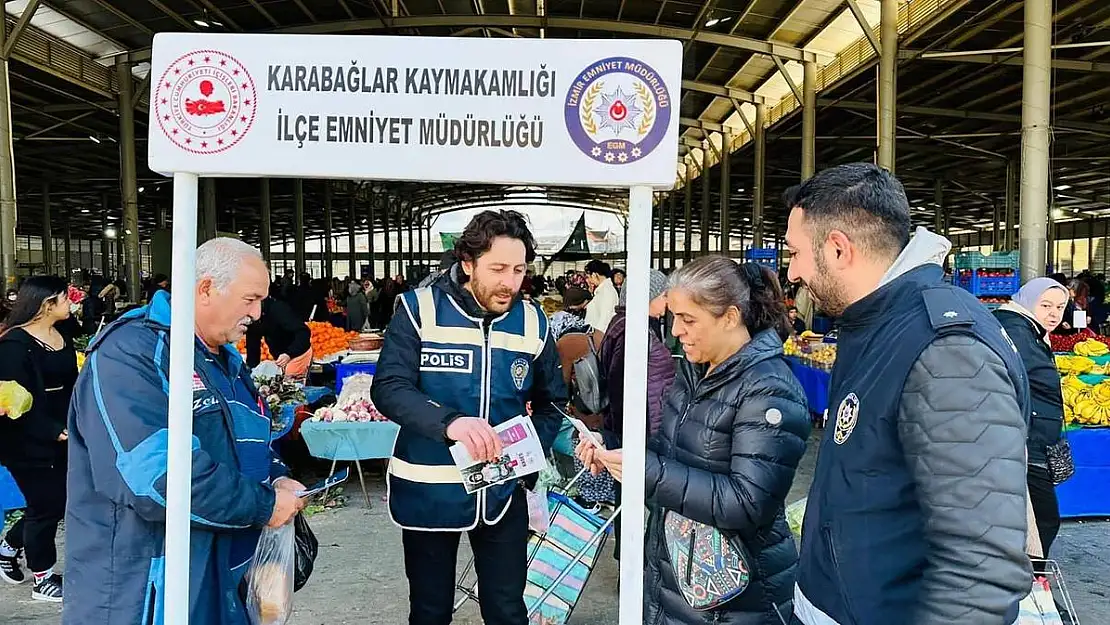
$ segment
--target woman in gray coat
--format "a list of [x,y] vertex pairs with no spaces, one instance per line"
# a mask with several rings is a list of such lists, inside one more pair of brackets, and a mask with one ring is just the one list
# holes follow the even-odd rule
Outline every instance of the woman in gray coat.
[[370,313],[368,300],[360,285],[356,282],[351,282],[348,287],[349,293],[347,300],[347,329],[354,331],[361,331],[366,323]]

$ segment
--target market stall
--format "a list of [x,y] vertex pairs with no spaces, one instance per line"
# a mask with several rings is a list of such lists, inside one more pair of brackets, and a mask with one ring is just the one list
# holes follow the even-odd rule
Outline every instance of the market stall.
[[1053,350],[1072,348],[1069,352],[1057,354],[1057,366],[1061,373],[1064,402],[1065,434],[1071,448],[1075,474],[1056,489],[1061,517],[1065,518],[1110,516],[1110,375],[1110,340],[1088,331],[1078,336],[1053,337]]
[[784,351],[791,369],[802,387],[806,397],[808,407],[815,420],[822,423],[828,408],[828,395],[831,379],[831,370],[836,358],[836,344],[824,342],[824,337],[807,331],[800,336],[788,339],[784,344]]

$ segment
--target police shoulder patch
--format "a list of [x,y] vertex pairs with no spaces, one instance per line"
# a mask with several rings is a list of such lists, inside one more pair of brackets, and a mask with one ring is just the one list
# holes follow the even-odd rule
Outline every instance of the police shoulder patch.
[[839,445],[844,444],[852,433],[858,421],[858,417],[860,406],[859,398],[853,393],[849,393],[840,403],[837,411],[836,420],[834,426],[834,442]]

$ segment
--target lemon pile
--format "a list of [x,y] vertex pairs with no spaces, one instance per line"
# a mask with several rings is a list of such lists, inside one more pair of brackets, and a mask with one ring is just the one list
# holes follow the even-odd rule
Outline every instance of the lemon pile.
[[1078,343],[1074,346],[1074,351],[1077,356],[1088,357],[1098,357],[1110,354],[1110,348],[1104,343],[1093,339],[1089,339]]
[[1076,423],[1089,426],[1110,426],[1110,382],[1103,382],[1093,386],[1085,384],[1074,375],[1068,375],[1062,379],[1062,390],[1064,402],[1064,418],[1066,423]]

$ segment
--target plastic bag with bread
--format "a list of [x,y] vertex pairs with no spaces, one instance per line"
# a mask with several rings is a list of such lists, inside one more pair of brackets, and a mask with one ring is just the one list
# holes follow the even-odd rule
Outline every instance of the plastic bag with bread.
[[252,625],[284,625],[291,617],[294,576],[295,553],[294,538],[294,525],[289,523],[278,528],[265,528],[262,532],[246,578],[248,583],[246,607]]

